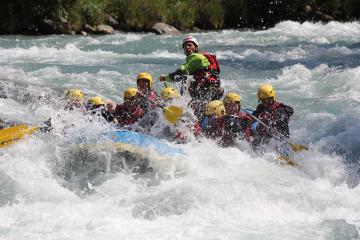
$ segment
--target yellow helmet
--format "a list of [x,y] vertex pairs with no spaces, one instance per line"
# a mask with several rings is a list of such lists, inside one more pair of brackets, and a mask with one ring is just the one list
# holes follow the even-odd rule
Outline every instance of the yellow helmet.
[[171,87],[165,87],[167,88],[163,88],[160,95],[161,95],[161,98],[165,100],[176,98],[180,98],[180,95],[177,90]]
[[268,84],[262,84],[259,88],[257,94],[258,99],[263,99],[270,98],[272,97],[275,101],[276,97],[276,92],[272,85]]
[[92,105],[96,105],[96,106],[100,105],[104,105],[106,104],[104,100],[100,97],[99,96],[96,96],[89,98],[87,104]]
[[148,80],[150,87],[151,89],[153,84],[153,79],[151,75],[149,73],[145,72],[140,72],[142,73],[139,73],[137,77],[137,81],[140,79],[144,79]]
[[239,95],[235,93],[229,93],[225,95],[223,101],[224,105],[225,103],[234,102],[240,102],[241,98],[240,95]]
[[220,116],[225,115],[226,111],[222,101],[218,100],[215,100],[208,103],[206,108],[205,115],[210,115],[217,114],[215,115]]
[[73,101],[75,102],[79,102],[83,100],[84,98],[84,93],[79,89],[69,89],[68,91],[67,89],[65,96],[65,100]]
[[138,90],[137,88],[127,88],[124,92],[124,98],[129,97],[135,97],[137,96]]

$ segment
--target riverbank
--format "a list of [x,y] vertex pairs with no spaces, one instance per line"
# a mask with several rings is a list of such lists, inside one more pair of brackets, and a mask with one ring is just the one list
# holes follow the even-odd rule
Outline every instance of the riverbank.
[[282,21],[289,20],[301,22],[308,21],[354,21],[360,19],[360,4],[355,0],[332,0],[328,1],[314,0],[310,2],[298,1],[266,1],[256,0],[252,1],[238,0],[223,1],[219,0],[200,0],[195,2],[190,0],[177,1],[171,0],[151,0],[147,1],[135,0],[73,0],[51,1],[44,0],[32,1],[15,1],[5,0],[0,11],[0,34],[26,34],[30,35],[45,34],[80,34],[95,33],[106,34],[118,31],[135,32],[162,32],[154,29],[154,24],[160,22],[168,24],[181,31],[206,30],[213,30],[243,28],[259,30],[269,28]]

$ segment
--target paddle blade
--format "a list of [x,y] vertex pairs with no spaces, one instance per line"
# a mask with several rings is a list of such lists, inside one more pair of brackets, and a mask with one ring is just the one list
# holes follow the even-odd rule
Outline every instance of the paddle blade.
[[300,144],[293,143],[289,143],[291,147],[291,149],[295,152],[300,152],[306,150],[310,149],[307,147],[309,146],[307,146]]
[[13,143],[20,139],[24,138],[25,136],[34,132],[39,128],[37,127],[31,127],[27,125],[17,125],[12,127],[11,127],[1,130],[0,131],[0,148],[4,147]]
[[176,124],[179,119],[181,118],[183,113],[183,109],[179,107],[175,106],[169,106],[164,108],[164,113],[166,120],[173,124]]

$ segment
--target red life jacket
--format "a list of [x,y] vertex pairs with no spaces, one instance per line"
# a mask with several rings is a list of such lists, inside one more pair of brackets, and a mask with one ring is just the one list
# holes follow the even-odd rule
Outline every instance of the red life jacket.
[[[250,138],[253,134],[251,127],[251,123],[253,122],[253,119],[247,114],[245,112],[239,111],[236,115],[240,117],[240,118],[246,125],[245,124],[244,135],[246,140],[249,141],[250,141]],[[248,123],[250,124],[247,124]]]
[[204,55],[208,60],[210,64],[208,67],[209,70],[215,75],[221,74],[220,73],[220,66],[218,61],[217,60],[216,55],[211,54],[203,51],[201,51],[200,54]]
[[[274,102],[269,108],[265,108],[261,105],[259,105],[254,113],[254,116],[256,116],[272,129],[275,129],[282,134],[287,136],[290,135],[288,123],[291,115],[292,117],[293,111],[292,107],[283,104],[279,102]],[[268,129],[267,129],[259,125],[258,129],[257,127],[257,132],[261,135],[265,135],[271,138],[272,134]]]
[[152,100],[156,100],[158,97],[157,93],[153,90],[150,90],[149,93],[146,94],[147,99]]
[[266,109],[261,105],[258,106],[256,110],[256,111],[258,114],[258,118],[263,121],[268,125],[273,122],[275,122],[275,115],[278,109],[283,106],[283,104],[279,102],[275,102],[267,109]]
[[215,55],[209,54],[211,53],[203,52],[201,50],[200,54],[201,54],[207,58],[210,64],[206,69],[203,69],[193,74],[194,79],[199,83],[201,83],[199,84],[211,82],[209,83],[219,83],[220,80],[219,79],[218,75],[220,72],[220,67]]
[[201,127],[200,122],[201,121],[197,120],[194,125],[192,129],[193,133],[194,133],[195,137],[199,137],[201,134],[201,129],[202,131]]
[[115,110],[113,114],[114,116],[117,120],[120,125],[128,125],[133,124],[138,120],[144,116],[145,112],[139,105],[133,112],[131,112],[127,109],[126,109],[124,104],[119,104],[121,105],[117,105]]
[[[233,123],[240,124],[235,126],[242,127],[238,130],[242,129],[240,130],[247,141],[250,141],[250,137],[254,135],[253,134],[251,127],[251,122],[252,124],[253,120],[249,115],[241,111],[237,111],[230,115],[225,115],[225,118],[230,117],[230,119],[235,116],[237,116],[240,121],[240,122],[237,121]],[[226,126],[225,129],[223,136],[223,141],[226,142],[231,143],[230,145],[234,143],[240,132],[231,133],[231,130],[227,128],[229,126]]]
[[150,109],[154,109],[156,108],[156,104],[152,101],[154,101],[156,102],[158,98],[158,94],[153,90],[149,90],[145,95],[146,99],[151,101],[146,101],[144,98],[142,102],[141,101],[141,106],[146,112],[150,110]]
[[202,131],[202,132],[207,138],[211,138],[214,139],[222,137],[225,125],[224,121],[224,117],[210,117],[209,121],[205,128],[200,130]]

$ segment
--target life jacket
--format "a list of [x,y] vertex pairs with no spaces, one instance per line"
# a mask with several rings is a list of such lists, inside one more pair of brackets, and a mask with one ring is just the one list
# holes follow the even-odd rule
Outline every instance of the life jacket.
[[215,117],[209,117],[206,123],[204,125],[203,121],[200,121],[200,125],[202,133],[208,138],[212,138],[213,139],[222,137],[224,128],[224,117],[219,117],[213,118]]
[[258,118],[266,123],[271,125],[276,119],[275,120],[277,110],[284,106],[286,106],[285,105],[279,102],[275,102],[268,108],[266,108],[261,105],[259,105],[254,114],[258,115]]
[[[288,122],[290,117],[293,113],[293,109],[291,107],[279,102],[274,102],[269,108],[265,108],[261,105],[259,105],[254,113],[254,116],[258,117],[258,118],[271,128],[275,129],[284,135],[289,135],[289,131]],[[279,115],[279,111],[282,109],[284,110],[282,114],[287,114],[285,115]],[[267,133],[264,134],[271,136],[267,129],[266,131],[262,130]]]
[[200,70],[192,75],[195,81],[191,83],[188,89],[190,96],[195,99],[202,100],[210,101],[214,100],[218,100],[222,97],[224,93],[224,89],[220,87],[220,80],[219,76],[220,70],[220,66],[217,60],[215,55],[205,52],[201,52],[199,53],[206,57],[210,64],[206,69]]
[[194,125],[192,129],[192,131],[195,136],[195,137],[199,137],[201,134],[201,129],[202,131],[201,126],[201,125],[199,120],[197,120]]
[[208,60],[210,64],[208,67],[209,71],[210,69],[211,74],[215,75],[219,75],[220,73],[220,66],[218,61],[216,57],[217,56],[212,54],[202,51],[200,53],[205,56]]
[[242,121],[244,130],[243,128],[245,139],[248,141],[250,141],[251,136],[253,136],[252,128],[252,124],[253,120],[247,113],[240,111],[235,115],[239,116]]
[[[143,110],[145,110],[145,112],[149,112],[148,111],[156,108],[156,103],[155,105],[152,101],[156,101],[158,98],[158,94],[153,90],[149,90],[145,95],[146,99],[143,99],[140,104]],[[150,101],[146,101],[146,100],[150,100]]]
[[[238,136],[243,136],[248,141],[250,141],[251,136],[253,136],[252,127],[251,123],[253,122],[252,118],[247,114],[241,111],[239,111],[232,115],[225,115],[224,125],[225,131],[224,130],[223,142],[227,142],[232,144],[227,144],[225,145],[229,145],[233,144]],[[236,117],[238,118],[233,118]]]
[[156,100],[158,98],[158,94],[153,90],[151,90],[146,94],[146,98],[150,100]]
[[141,107],[142,106],[138,106],[133,112],[131,112],[127,109],[126,109],[124,104],[119,104],[121,105],[117,105],[115,110],[113,114],[114,116],[117,120],[119,125],[128,125],[133,124],[138,120],[144,116],[145,112]]
[[210,64],[206,69],[199,70],[199,71],[193,74],[194,79],[195,79],[198,84],[215,83],[220,85],[220,80],[218,76],[220,73],[220,66],[215,55],[205,52],[202,51],[199,53],[206,57]]

